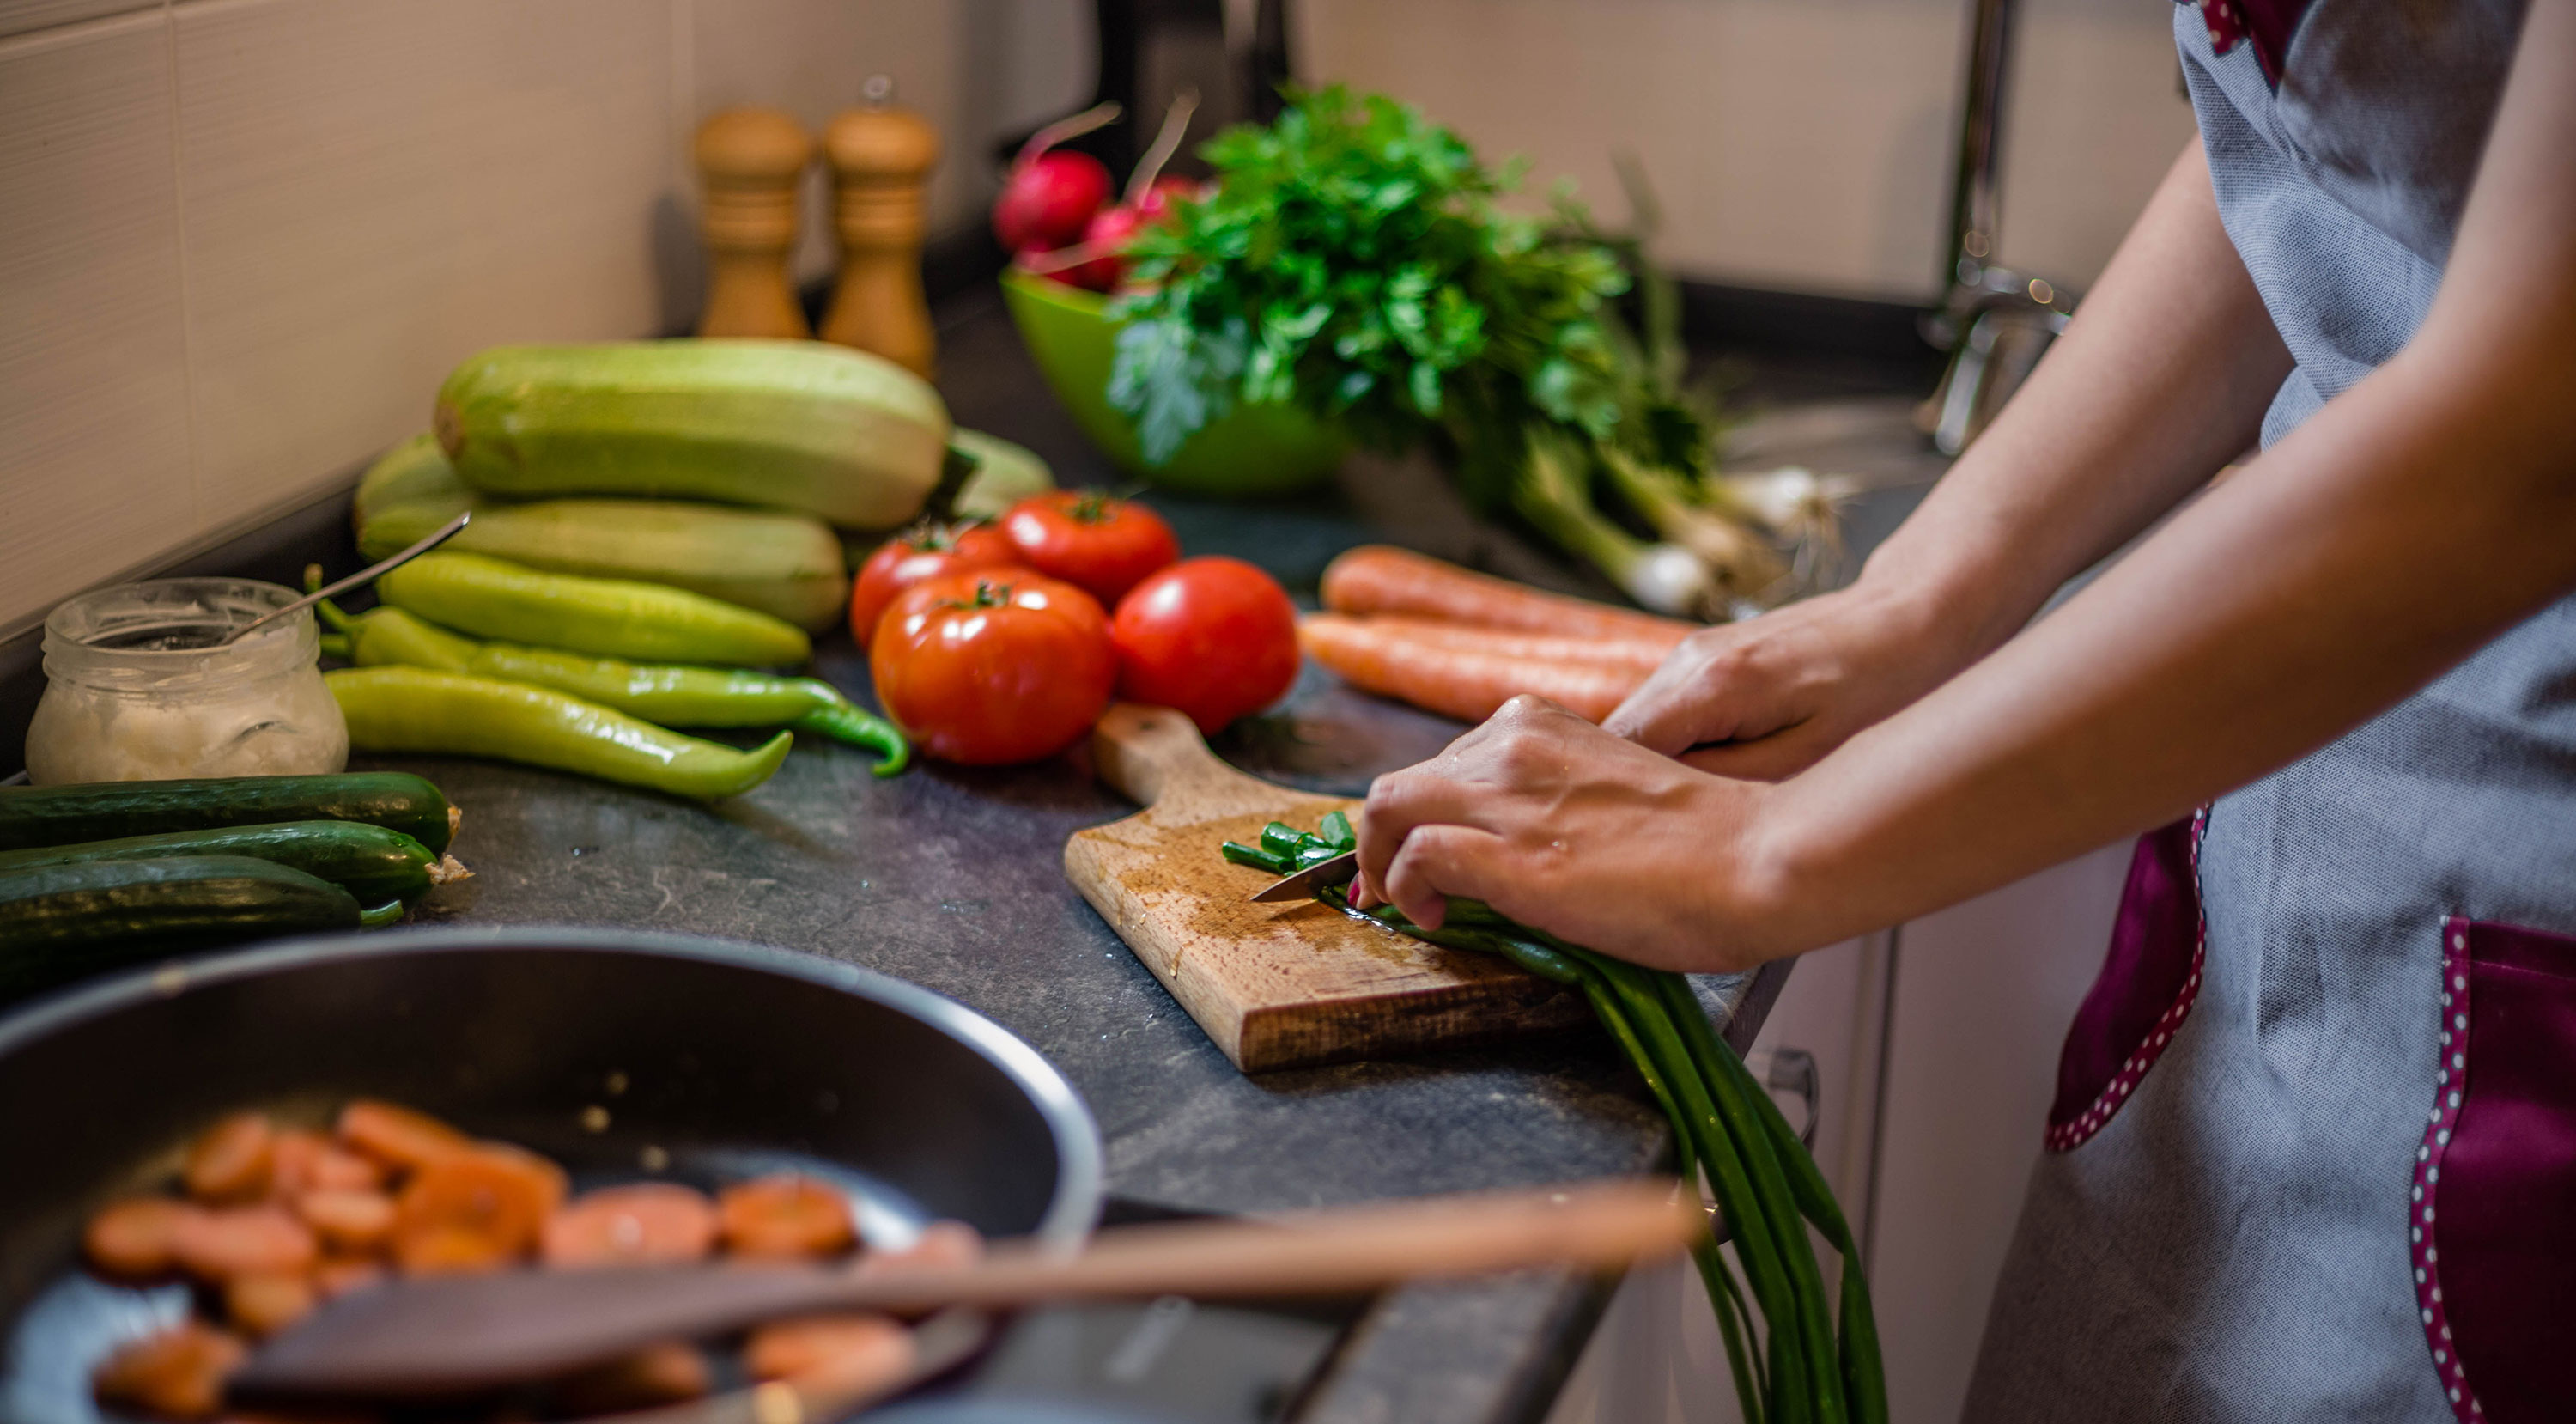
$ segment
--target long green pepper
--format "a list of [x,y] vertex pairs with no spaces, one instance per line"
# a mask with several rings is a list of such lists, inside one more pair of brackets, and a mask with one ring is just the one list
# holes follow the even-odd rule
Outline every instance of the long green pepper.
[[663,726],[716,727],[785,726],[877,752],[876,776],[893,776],[908,766],[910,745],[898,728],[856,706],[827,681],[738,670],[627,662],[554,649],[476,640],[438,627],[399,608],[381,607],[352,617],[325,600],[320,611],[344,641],[333,649],[360,666],[410,666],[549,687]]
[[[1676,1161],[1687,1181],[1704,1174],[1734,1241],[1745,1279],[1740,1287],[1715,1236],[1692,1249],[1718,1322],[1738,1400],[1747,1424],[1887,1424],[1883,1364],[1857,1244],[1822,1175],[1767,1093],[1716,1035],[1683,977],[1603,956],[1512,921],[1478,901],[1451,899],[1441,928],[1424,930],[1391,906],[1358,911],[1338,888],[1327,888],[1319,896],[1347,913],[1448,948],[1499,954],[1540,977],[1579,988],[1674,1125]],[[1285,876],[1356,844],[1346,817],[1337,811],[1312,835],[1274,821],[1252,845],[1228,841],[1221,849],[1227,860]],[[1830,1313],[1806,1224],[1812,1224],[1841,1257],[1839,1301]],[[1752,1314],[1757,1308],[1768,1332],[1757,1341]]]

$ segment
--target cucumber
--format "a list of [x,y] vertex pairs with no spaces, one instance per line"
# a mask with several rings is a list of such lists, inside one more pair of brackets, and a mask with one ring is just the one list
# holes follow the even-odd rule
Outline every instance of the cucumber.
[[951,421],[936,392],[916,375],[883,358],[815,341],[688,340],[496,347],[467,360],[441,386],[434,413],[438,440],[461,479],[483,494],[523,499],[583,495],[675,497],[802,510],[844,527],[887,530],[915,517],[940,476]]
[[472,509],[476,519],[443,547],[485,554],[546,571],[663,583],[771,614],[813,632],[833,626],[845,613],[850,584],[832,528],[809,515],[684,501],[587,498],[508,503],[481,498],[455,474],[432,436],[423,435],[383,456],[360,481],[353,510],[361,555],[380,560],[430,533],[460,512]]
[[370,919],[347,890],[293,868],[252,857],[214,855],[83,862],[0,871],[0,997],[14,997],[155,956],[257,937],[359,927]]
[[119,782],[0,788],[0,852],[180,831],[316,820],[364,822],[405,833],[433,853],[446,850],[452,834],[449,803],[434,784],[409,773],[374,772],[316,775]]
[[978,460],[978,469],[968,478],[953,503],[953,512],[960,518],[995,519],[1019,499],[1056,488],[1051,469],[1041,457],[1027,448],[977,430],[957,426],[951,433],[951,444]]
[[211,855],[246,856],[285,865],[345,888],[362,906],[395,901],[411,905],[429,892],[437,856],[410,835],[365,822],[317,820],[167,833],[0,852],[0,873],[45,865]]

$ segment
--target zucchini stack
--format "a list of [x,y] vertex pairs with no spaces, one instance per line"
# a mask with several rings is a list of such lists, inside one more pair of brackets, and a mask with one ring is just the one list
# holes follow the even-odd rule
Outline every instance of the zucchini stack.
[[0,788],[0,1001],[154,956],[275,935],[379,925],[398,920],[436,884],[470,874],[446,854],[457,816],[437,786],[414,774],[376,772]]

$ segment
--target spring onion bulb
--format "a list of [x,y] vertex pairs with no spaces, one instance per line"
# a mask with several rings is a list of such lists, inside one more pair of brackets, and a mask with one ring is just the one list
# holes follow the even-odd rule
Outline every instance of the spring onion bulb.
[[1513,486],[1510,497],[1514,510],[1561,547],[1594,565],[1629,597],[1650,610],[1667,615],[1705,619],[1724,617],[1726,602],[1707,565],[1689,549],[1673,543],[1647,543],[1632,536],[1601,513],[1589,497],[1581,455],[1566,441],[1541,437],[1530,442],[1526,475]]
[[1742,520],[1692,499],[1691,484],[1675,471],[1649,466],[1620,449],[1605,446],[1601,450],[1602,465],[1614,491],[1666,540],[1693,553],[1731,598],[1763,603],[1781,591],[1788,568],[1765,537]]

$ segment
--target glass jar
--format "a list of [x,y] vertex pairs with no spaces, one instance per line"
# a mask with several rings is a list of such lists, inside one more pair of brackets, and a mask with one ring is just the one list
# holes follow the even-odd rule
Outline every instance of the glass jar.
[[295,600],[296,593],[274,584],[234,579],[187,577],[111,587],[65,601],[47,616],[43,646],[47,685],[27,736],[25,761],[34,784],[337,772],[347,765],[348,740],[344,717],[317,669],[318,632],[310,609],[280,620],[225,646],[214,646],[233,631]]

